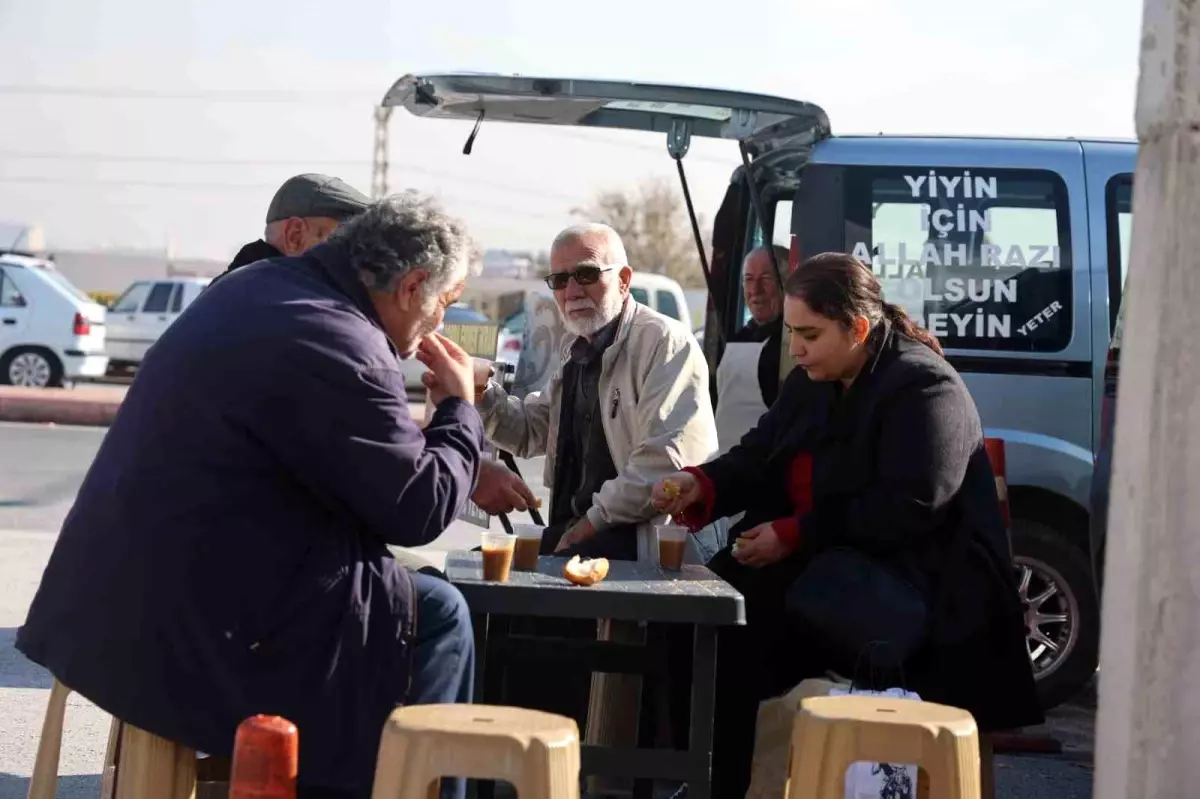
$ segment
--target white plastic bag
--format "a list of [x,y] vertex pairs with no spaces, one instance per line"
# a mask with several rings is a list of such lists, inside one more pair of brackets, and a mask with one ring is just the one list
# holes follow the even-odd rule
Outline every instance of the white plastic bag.
[[[861,761],[851,765],[846,773],[844,799],[917,799],[918,770],[915,765],[880,763]],[[837,686],[828,691],[830,696],[847,695],[881,696],[896,699],[921,699],[917,693],[898,688],[892,688],[885,691],[875,691],[856,689],[852,691],[849,687]]]

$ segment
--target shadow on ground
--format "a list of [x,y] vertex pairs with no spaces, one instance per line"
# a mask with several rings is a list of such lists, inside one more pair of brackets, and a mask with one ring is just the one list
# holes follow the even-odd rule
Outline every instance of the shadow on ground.
[[16,635],[16,628],[0,628],[0,688],[23,688],[50,689],[52,681],[51,675],[43,668],[30,661],[14,647]]
[[[57,799],[92,799],[99,795],[101,779],[99,774],[92,775],[75,775],[59,777],[56,793]],[[26,799],[30,777],[0,773],[0,799]]]

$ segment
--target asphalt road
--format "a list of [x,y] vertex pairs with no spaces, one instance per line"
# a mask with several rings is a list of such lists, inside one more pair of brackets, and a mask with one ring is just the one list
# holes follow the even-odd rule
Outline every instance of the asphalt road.
[[[0,799],[24,799],[50,686],[50,676],[11,648],[16,629],[24,618],[64,518],[106,431],[92,428],[0,424],[0,587],[0,741]],[[1003,799],[1084,799],[1091,796],[1091,709],[1071,707],[1055,714],[1052,730],[1070,744],[1067,756],[1002,756],[997,761],[997,796]],[[99,776],[110,718],[87,701],[73,696],[69,702],[60,767],[59,799],[91,799],[99,794]],[[439,565],[446,551],[476,545],[480,528],[458,522],[422,554]],[[537,494],[548,501],[547,492],[540,485],[541,459],[518,463]]]

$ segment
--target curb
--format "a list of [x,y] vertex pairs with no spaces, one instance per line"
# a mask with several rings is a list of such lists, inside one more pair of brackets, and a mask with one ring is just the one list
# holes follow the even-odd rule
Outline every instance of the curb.
[[71,396],[74,392],[54,389],[17,389],[6,387],[0,393],[0,421],[27,423],[47,423],[84,426],[111,426],[120,406],[120,400],[96,399]]

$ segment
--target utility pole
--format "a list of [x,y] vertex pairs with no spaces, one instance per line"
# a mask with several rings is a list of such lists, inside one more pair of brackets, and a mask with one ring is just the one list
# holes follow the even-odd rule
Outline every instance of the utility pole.
[[1145,0],[1136,119],[1140,147],[1135,184],[1130,276],[1126,288],[1127,314],[1123,336],[1111,508],[1108,530],[1094,795],[1099,799],[1169,799],[1200,796],[1194,767],[1200,748],[1200,352],[1195,330],[1200,314],[1200,6],[1192,0]]
[[375,122],[372,181],[371,193],[374,200],[380,200],[388,195],[388,138],[390,118],[393,108],[380,106],[375,108],[374,113]]

